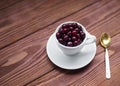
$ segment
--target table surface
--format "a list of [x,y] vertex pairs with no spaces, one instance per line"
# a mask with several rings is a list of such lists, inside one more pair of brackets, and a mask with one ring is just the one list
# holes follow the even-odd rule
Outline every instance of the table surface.
[[[79,86],[119,86],[120,84],[120,27],[120,0],[1,0],[0,3],[0,86],[38,86]],[[96,45],[97,45],[97,49],[95,57],[91,63],[85,67],[77,70],[68,70],[62,69],[54,65],[49,59],[46,52],[46,45],[48,40],[51,35],[55,30],[58,25],[67,21],[75,21],[79,22],[85,26],[88,32],[96,36],[97,40]],[[111,79],[106,81],[105,75],[104,48],[100,46],[99,39],[102,32],[106,32],[111,35],[112,39],[111,45],[108,47],[109,51],[111,71]]]

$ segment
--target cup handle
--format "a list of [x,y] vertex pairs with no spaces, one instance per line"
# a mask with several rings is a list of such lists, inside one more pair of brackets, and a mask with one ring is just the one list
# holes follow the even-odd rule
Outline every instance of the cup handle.
[[96,37],[88,33],[87,32],[87,36],[86,45],[93,43],[96,41]]

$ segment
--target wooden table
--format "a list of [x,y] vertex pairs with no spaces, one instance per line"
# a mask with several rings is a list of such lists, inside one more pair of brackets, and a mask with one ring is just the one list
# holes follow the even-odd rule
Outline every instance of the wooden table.
[[[1,0],[0,3],[0,86],[57,86],[69,86],[67,85],[74,86],[120,86],[120,29],[120,0]],[[46,52],[46,45],[48,40],[51,35],[55,30],[58,25],[66,21],[70,21],[70,20],[79,22],[85,26],[89,32],[97,37],[97,51],[94,60],[90,64],[85,67],[81,69],[71,71],[62,69],[54,65],[49,59]],[[105,74],[104,49],[100,46],[99,39],[102,32],[106,32],[111,35],[112,39],[111,44],[109,48],[110,63],[111,69],[111,79],[106,81]]]

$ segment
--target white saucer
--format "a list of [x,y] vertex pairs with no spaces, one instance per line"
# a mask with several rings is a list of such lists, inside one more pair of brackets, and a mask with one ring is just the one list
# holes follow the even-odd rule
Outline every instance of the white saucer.
[[72,70],[81,68],[85,66],[91,62],[93,60],[96,53],[96,42],[95,42],[91,44],[85,45],[83,49],[81,50],[79,54],[71,56],[68,56],[66,55],[61,51],[56,43],[54,36],[53,34],[49,39],[47,43],[47,47],[46,48],[49,59],[56,65],[61,68],[66,69]]

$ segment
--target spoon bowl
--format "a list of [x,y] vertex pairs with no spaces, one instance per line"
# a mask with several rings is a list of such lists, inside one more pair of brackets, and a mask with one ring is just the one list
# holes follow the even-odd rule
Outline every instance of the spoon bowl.
[[108,33],[103,33],[101,36],[100,41],[101,45],[105,48],[106,48],[110,45],[111,39],[110,35],[106,34]]

